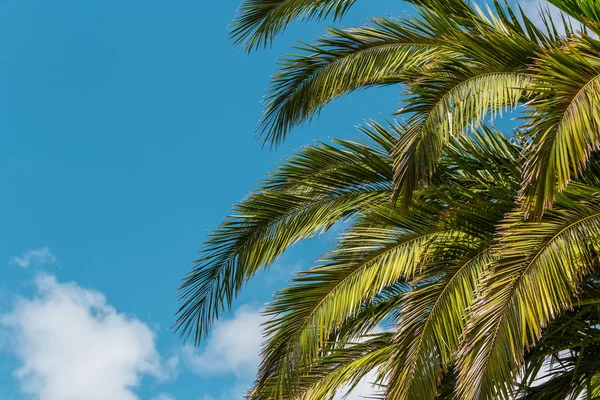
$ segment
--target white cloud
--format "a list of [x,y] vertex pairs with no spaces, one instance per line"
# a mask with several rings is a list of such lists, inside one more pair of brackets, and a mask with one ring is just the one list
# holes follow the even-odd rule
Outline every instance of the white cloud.
[[27,268],[32,265],[34,266],[49,265],[53,265],[58,262],[57,258],[51,253],[48,247],[44,247],[37,249],[30,249],[23,253],[20,257],[16,256],[11,258],[11,264],[15,264],[23,268]]
[[254,376],[260,361],[260,351],[263,340],[261,326],[265,319],[261,314],[259,309],[248,306],[243,306],[236,311],[232,319],[222,319],[216,323],[204,349],[199,351],[191,347],[184,348],[183,357],[188,366],[195,372],[204,376],[231,374],[241,378]]
[[172,394],[166,393],[162,393],[157,396],[154,397],[150,400],[176,400],[174,396]]
[[108,304],[104,295],[95,291],[82,288],[75,283],[59,283],[54,276],[40,275],[35,280],[35,293],[32,298],[23,298],[17,301],[11,312],[0,317],[0,327],[10,335],[10,347],[6,349],[14,353],[21,365],[14,373],[20,381],[22,391],[41,400],[134,400],[138,398],[132,391],[144,376],[152,376],[159,381],[170,377],[169,367],[176,365],[177,359],[171,359],[164,366],[155,347],[154,333],[147,325],[134,317],[119,313]]

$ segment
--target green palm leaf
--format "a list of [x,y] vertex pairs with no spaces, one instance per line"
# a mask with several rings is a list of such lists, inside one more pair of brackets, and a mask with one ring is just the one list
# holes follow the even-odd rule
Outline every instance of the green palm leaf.
[[600,34],[600,6],[597,1],[593,0],[547,0],[568,14],[573,18],[583,23],[585,27],[589,28],[597,34]]
[[328,256],[324,264],[301,274],[293,281],[291,286],[279,293],[267,309],[267,315],[274,316],[266,327],[266,332],[270,337],[263,354],[264,360],[260,370],[257,390],[261,390],[267,379],[277,379],[276,392],[270,394],[276,398],[296,391],[299,375],[310,366],[319,351],[326,343],[331,333],[359,312],[363,304],[372,301],[389,285],[414,274],[420,255],[427,243],[437,232],[429,228],[424,220],[420,229],[412,222],[413,230],[356,227],[344,234],[339,247]]
[[[228,218],[217,231],[213,232],[207,241],[201,257],[182,285],[180,294],[183,303],[179,311],[177,327],[185,337],[193,334],[197,343],[223,309],[227,309],[240,289],[257,271],[269,265],[290,246],[300,240],[312,237],[327,230],[335,223],[351,217],[368,205],[387,201],[391,194],[391,161],[384,148],[347,141],[339,141],[338,147],[321,144],[304,149],[290,159],[264,181],[263,187],[236,206],[234,215]],[[373,130],[370,134],[389,147],[393,141],[389,133]]]
[[476,302],[471,320],[467,329],[467,340],[463,343],[458,365],[459,377],[458,386],[459,394],[465,398],[508,398],[514,389],[510,386],[523,362],[523,348],[539,339],[542,327],[571,304],[571,298],[576,292],[577,285],[583,276],[589,273],[600,236],[600,207],[595,203],[579,209],[554,211],[548,214],[541,223],[523,222],[523,215],[520,211],[509,215],[504,222],[497,253],[500,258],[492,274],[488,277],[485,292]]
[[295,19],[322,19],[331,15],[336,19],[340,18],[349,11],[355,0],[243,0],[238,16],[235,20],[231,29],[231,34],[235,42],[244,46],[250,51],[255,48],[268,45],[276,36],[280,32],[286,28],[289,23]]
[[450,56],[453,52],[448,42],[443,40],[437,32],[429,31],[416,20],[403,21],[399,23],[379,17],[368,26],[344,30],[330,29],[327,36],[320,37],[316,44],[299,47],[300,54],[288,56],[280,61],[281,68],[275,75],[266,100],[266,104],[260,128],[265,135],[265,142],[276,145],[284,139],[291,128],[313,118],[330,101],[349,92],[375,85],[384,85],[405,82],[411,74],[429,64],[435,59]]
[[534,70],[535,80],[532,90],[541,94],[531,102],[530,121],[526,127],[531,142],[526,150],[527,160],[524,173],[524,195],[528,196],[526,205],[529,212],[539,218],[545,209],[551,207],[557,192],[563,190],[571,180],[581,176],[588,163],[591,153],[600,147],[600,112],[597,105],[600,101],[600,42],[590,37],[586,37],[564,49],[555,48],[541,56]]
[[[399,313],[402,319],[395,336],[396,348],[399,349],[389,363],[389,368],[392,372],[388,382],[388,397],[395,399],[434,399],[444,375],[454,362],[454,356],[464,327],[466,310],[470,307],[475,294],[476,287],[486,268],[492,261],[491,247],[489,243],[475,250],[464,238],[452,241],[465,241],[464,244],[455,243],[449,252],[447,240],[440,240],[440,246],[431,256],[438,265],[428,268],[427,277],[429,281],[419,285],[407,294]],[[452,262],[440,262],[440,252]]]

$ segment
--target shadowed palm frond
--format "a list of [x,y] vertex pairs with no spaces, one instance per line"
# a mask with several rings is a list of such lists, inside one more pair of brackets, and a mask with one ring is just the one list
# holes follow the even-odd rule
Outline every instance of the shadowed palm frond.
[[597,380],[600,369],[600,319],[597,295],[598,286],[596,278],[587,278],[578,302],[588,303],[593,301],[597,304],[583,306],[575,305],[573,309],[563,313],[551,323],[544,331],[538,344],[526,354],[524,370],[519,383],[520,391],[518,400],[553,399],[576,399],[585,393],[592,394],[583,398],[597,398],[599,386]]

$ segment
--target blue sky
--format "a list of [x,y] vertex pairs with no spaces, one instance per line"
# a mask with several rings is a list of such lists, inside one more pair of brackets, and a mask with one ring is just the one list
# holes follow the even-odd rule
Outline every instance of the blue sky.
[[[297,129],[286,143],[274,153],[262,149],[253,132],[261,111],[260,102],[279,57],[298,37],[308,41],[321,31],[319,24],[294,24],[271,49],[248,55],[230,44],[226,32],[240,0],[219,1],[109,0],[98,2],[74,0],[1,0],[0,9],[0,249],[0,400],[23,399],[62,400],[82,399],[213,400],[239,399],[251,379],[258,358],[260,308],[295,270],[304,268],[329,245],[332,235],[293,248],[268,272],[254,279],[200,350],[184,348],[180,339],[169,330],[177,308],[176,289],[207,234],[277,161],[315,139],[356,136],[354,126],[365,120],[391,114],[400,103],[396,87],[361,92],[333,103],[312,126]],[[356,25],[370,15],[395,15],[408,9],[398,0],[359,1],[343,25]]]

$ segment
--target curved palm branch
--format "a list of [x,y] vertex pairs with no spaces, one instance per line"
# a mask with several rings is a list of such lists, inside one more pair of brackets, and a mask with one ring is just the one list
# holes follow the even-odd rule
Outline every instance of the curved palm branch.
[[[317,393],[322,393],[329,388],[331,393],[335,393],[340,386],[349,386],[350,382],[340,383],[341,376],[333,377],[327,377],[332,373],[340,374],[340,368],[356,361],[362,366],[360,370],[365,373],[383,363],[379,361],[370,368],[364,368],[364,359],[359,362],[358,357],[367,356],[369,352],[389,352],[391,334],[379,335],[373,335],[372,332],[379,330],[391,311],[397,309],[402,302],[405,292],[409,289],[408,285],[401,283],[396,283],[385,289],[371,302],[364,304],[359,312],[344,321],[340,327],[331,333],[324,347],[313,361],[308,369],[299,378],[296,390],[292,393],[287,393],[288,398],[311,398]],[[270,377],[262,385],[258,386],[248,396],[254,399],[269,399],[271,393],[276,392],[278,383],[276,377]],[[355,370],[350,365],[344,375]],[[377,355],[366,358],[370,360],[377,360]],[[349,347],[353,350],[346,352]]]
[[[430,31],[416,20],[403,21],[399,23],[379,17],[368,26],[344,30],[330,29],[329,34],[318,39],[316,44],[299,46],[300,55],[290,55],[280,61],[281,67],[273,78],[272,84],[266,99],[266,105],[259,128],[265,135],[265,143],[276,145],[282,142],[291,128],[313,118],[327,103],[349,92],[375,85],[386,85],[404,82],[416,71],[430,64],[432,60],[454,55],[453,47],[437,32]],[[452,23],[446,26],[453,27]]]
[[508,398],[513,392],[511,385],[523,363],[523,348],[540,338],[542,327],[571,304],[571,300],[582,277],[590,273],[600,236],[600,208],[597,203],[591,203],[583,207],[550,212],[541,223],[523,222],[523,212],[511,213],[504,221],[497,252],[500,257],[488,279],[486,292],[476,301],[472,318],[468,325],[466,338],[461,347],[458,365],[458,394],[466,398],[495,398],[501,396]]
[[[265,136],[265,142],[275,146],[284,140],[291,128],[316,116],[324,106],[332,100],[351,91],[377,85],[404,83],[420,79],[421,71],[428,70],[441,60],[457,60],[457,64],[472,59],[481,61],[485,57],[496,65],[495,69],[481,70],[483,74],[513,72],[514,68],[507,69],[507,62],[499,66],[497,60],[511,60],[522,69],[537,50],[539,46],[553,40],[533,25],[523,13],[519,19],[496,4],[498,16],[493,18],[487,17],[483,11],[472,9],[461,0],[453,2],[462,5],[464,12],[449,12],[446,6],[433,7],[437,2],[417,2],[430,8],[419,9],[419,17],[408,17],[400,20],[376,19],[368,26],[343,30],[332,29],[314,45],[304,45],[298,48],[302,54],[289,56],[281,61],[282,67],[275,76],[266,101],[266,105],[259,129]],[[490,49],[486,55],[480,51],[484,40]],[[515,53],[521,57],[515,61]]]
[[[197,343],[205,333],[223,309],[227,309],[240,289],[257,271],[271,264],[288,247],[300,240],[312,237],[329,229],[335,223],[351,217],[368,205],[387,201],[391,194],[392,167],[389,155],[380,144],[369,145],[348,141],[338,141],[338,147],[321,144],[305,148],[291,158],[266,179],[261,188],[235,207],[235,215],[228,218],[208,239],[195,268],[191,271],[181,287],[180,297],[183,302],[176,325],[185,338],[192,334]],[[370,135],[380,143],[387,143],[388,149],[393,143],[393,135],[380,129],[372,129]]]
[[[446,166],[439,178],[444,180],[447,186],[434,187],[431,194],[424,190],[410,216],[401,216],[393,206],[371,206],[342,238],[340,246],[328,256],[324,265],[300,274],[289,287],[277,295],[266,313],[274,318],[267,324],[266,333],[269,339],[263,353],[263,361],[254,393],[260,393],[264,396],[291,398],[298,390],[304,371],[309,371],[319,353],[323,351],[340,325],[353,320],[363,304],[369,304],[388,285],[420,274],[416,269],[423,261],[423,254],[430,245],[436,248],[436,237],[441,237],[440,249],[449,247],[444,232],[457,231],[448,235],[464,239],[466,233],[461,234],[456,229],[472,232],[478,231],[464,223],[468,213],[472,226],[487,219],[489,227],[484,235],[489,238],[496,220],[513,206],[510,200],[503,208],[498,201],[495,213],[481,207],[479,213],[467,211],[468,207],[451,213],[447,208],[447,202],[458,202],[461,187],[485,180],[490,181],[480,184],[480,199],[486,198],[488,185],[496,190],[503,186],[499,178],[495,183],[479,171],[486,167],[502,176],[508,172],[509,181],[517,175],[504,167],[518,156],[518,149],[512,147],[492,130],[476,135],[479,139],[490,138],[478,146],[466,138],[449,149],[447,157],[448,163],[460,153],[464,157],[455,165],[465,165],[464,169],[459,172]],[[450,277],[451,265],[445,265],[448,288],[441,293],[451,297],[461,290],[467,290],[469,279],[475,277],[486,257],[480,255],[463,269],[459,268],[454,280]],[[439,280],[442,267],[428,269],[426,264],[418,267],[426,270],[432,283]],[[514,195],[516,188],[507,183],[504,190]],[[472,202],[473,198],[468,193],[460,197],[465,202]],[[465,182],[471,174],[477,179]],[[446,298],[439,303],[449,305]],[[336,336],[335,341],[344,340]]]
[[[334,350],[325,356],[318,358],[308,374],[302,376],[300,383],[301,390],[298,395],[290,398],[302,400],[315,400],[330,399],[340,392],[340,388],[350,391],[367,375],[376,371],[392,354],[394,346],[391,340],[391,332],[366,336],[360,343],[349,343],[344,346]],[[256,399],[269,399],[273,397],[250,397]]]
[[363,304],[372,301],[386,287],[404,278],[414,275],[421,254],[428,241],[437,233],[425,223],[419,224],[406,220],[399,223],[413,226],[411,230],[387,228],[369,228],[355,227],[343,235],[340,245],[324,260],[325,264],[299,274],[286,289],[279,293],[268,307],[266,313],[273,317],[266,325],[265,332],[270,338],[263,352],[263,359],[256,387],[260,391],[269,379],[277,378],[277,383],[271,386],[277,391],[269,394],[275,398],[289,395],[297,390],[299,374],[308,369],[322,347],[326,344],[331,332],[336,330],[346,321],[359,312]]
[[[336,394],[340,393],[340,388],[345,391],[350,392],[364,379],[371,373],[376,373],[378,368],[388,359],[393,352],[394,345],[390,343],[391,333],[385,333],[379,335],[363,344],[352,345],[349,352],[347,348],[341,349],[323,360],[326,363],[336,362],[340,365],[334,370],[326,374],[323,374],[321,379],[311,386],[309,390],[303,393],[299,399],[304,400],[315,400],[332,399]],[[382,392],[382,376],[377,376],[375,380],[368,383],[379,387],[378,392]],[[352,354],[352,350],[362,351],[361,357],[351,358]],[[371,348],[365,348],[367,344]]]
[[528,75],[513,71],[498,72],[489,70],[484,72],[472,71],[467,75],[451,74],[446,71],[442,72],[444,78],[435,82],[433,79],[423,85],[440,85],[427,95],[422,91],[414,97],[415,103],[402,112],[417,113],[408,120],[404,128],[406,132],[398,142],[394,155],[396,193],[402,201],[401,206],[406,210],[412,201],[412,195],[425,178],[432,176],[436,169],[443,149],[453,137],[459,137],[469,125],[476,127],[481,124],[489,111],[493,113],[503,108],[516,106],[529,83]]
[[464,132],[478,127],[490,112],[492,117],[506,108],[513,108],[523,101],[531,80],[526,68],[540,49],[539,31],[529,31],[517,24],[516,17],[502,13],[502,8],[497,7],[500,16],[488,21],[480,11],[480,18],[469,31],[456,33],[453,43],[463,58],[446,60],[425,71],[416,79],[409,83],[411,97],[407,98],[408,106],[398,112],[410,115],[405,128],[407,133],[399,140],[395,153],[395,178],[397,194],[403,200],[401,205],[405,210],[411,202],[413,191],[435,171],[443,149],[453,137],[458,137]]
[[597,34],[600,34],[600,6],[595,0],[547,0],[575,19],[584,24],[583,26],[590,29]]
[[249,51],[262,46],[266,46],[291,22],[296,19],[323,19],[331,15],[336,19],[340,18],[347,13],[356,0],[244,0],[239,10],[238,17],[234,20],[231,30],[231,34],[236,44],[242,44]]
[[[477,285],[487,267],[493,260],[490,242],[475,249],[472,241],[463,239],[461,244],[455,243],[452,250],[448,250],[449,243],[441,241],[442,248],[435,251],[432,257],[437,265],[428,267],[427,277],[430,281],[420,285],[408,293],[399,312],[403,318],[395,337],[397,351],[391,359],[388,369],[392,371],[387,386],[388,398],[399,399],[434,399],[445,374],[454,362],[454,355],[458,347],[459,340],[464,328],[465,310],[471,306]],[[450,263],[439,261],[441,255],[451,259]]]
[[600,41],[587,36],[569,45],[568,48],[555,48],[541,56],[533,70],[535,81],[532,90],[542,94],[531,102],[530,121],[526,127],[527,134],[531,141],[526,151],[527,161],[524,172],[524,193],[528,198],[526,206],[529,212],[539,218],[544,210],[551,207],[557,192],[563,190],[571,180],[581,176],[588,163],[591,153],[600,147],[600,112],[596,106],[600,101]]

